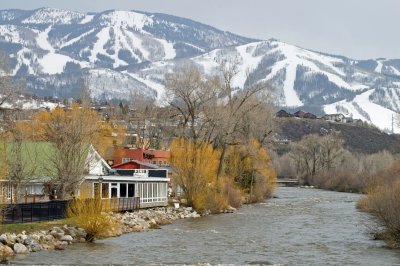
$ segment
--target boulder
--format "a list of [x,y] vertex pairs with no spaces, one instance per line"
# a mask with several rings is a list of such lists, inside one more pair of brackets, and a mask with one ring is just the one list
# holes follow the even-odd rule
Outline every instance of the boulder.
[[138,226],[139,224],[142,228],[143,229],[149,229],[150,226],[149,223],[148,223],[143,219],[139,218],[138,221]]
[[15,253],[18,254],[22,254],[27,253],[29,252],[28,248],[24,245],[20,243],[15,243],[13,248]]
[[65,235],[61,237],[60,240],[60,241],[64,241],[71,242],[73,241],[73,237],[70,235]]
[[30,235],[30,237],[34,240],[38,242],[41,238],[42,237],[38,234],[34,234],[36,233]]
[[57,250],[65,250],[67,248],[68,244],[67,242],[63,241],[57,241],[54,246],[54,249]]
[[35,240],[30,237],[28,237],[24,242],[25,246],[27,247],[29,251],[36,252],[42,250],[42,246]]
[[43,244],[41,245],[43,250],[51,250],[55,248],[53,244]]
[[6,243],[4,243],[10,247],[13,247],[16,242],[16,238],[15,234],[7,234],[6,237],[6,241],[5,239]]
[[51,235],[46,235],[43,237],[43,241],[47,243],[52,242],[54,241],[54,237]]
[[13,249],[6,245],[1,245],[0,248],[0,260],[5,261],[9,260],[13,255],[14,257],[14,253]]

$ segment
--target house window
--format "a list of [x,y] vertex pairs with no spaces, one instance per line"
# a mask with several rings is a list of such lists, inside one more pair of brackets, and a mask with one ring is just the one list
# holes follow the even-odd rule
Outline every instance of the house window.
[[109,183],[102,183],[102,198],[109,198]]
[[122,158],[122,163],[130,162],[132,159],[130,158]]
[[111,183],[111,198],[117,198],[118,196],[118,183]]
[[167,165],[167,161],[164,161],[164,165]]
[[120,183],[120,196],[121,198],[125,198],[127,195],[127,184],[125,183]]
[[99,190],[100,185],[99,183],[95,183],[92,185],[94,185],[93,189],[94,195],[93,194],[94,198],[98,198],[100,195],[100,188]]
[[135,184],[130,184],[132,183],[128,184],[128,197],[134,197],[135,195],[134,190],[135,192]]
[[156,164],[158,162],[154,160],[153,159],[152,164]]

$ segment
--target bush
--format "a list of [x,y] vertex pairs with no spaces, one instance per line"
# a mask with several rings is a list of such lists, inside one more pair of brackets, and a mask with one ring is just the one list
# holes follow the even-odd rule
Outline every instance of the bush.
[[85,240],[89,242],[93,242],[97,238],[103,236],[108,230],[113,229],[115,225],[104,212],[105,211],[105,207],[102,200],[99,198],[89,198],[87,199],[83,198],[81,199],[75,199],[71,201],[68,207],[67,212],[68,217],[71,218],[72,223],[84,229],[87,234]]
[[241,194],[240,189],[237,188],[230,178],[226,177],[223,181],[222,188],[222,193],[227,202],[228,205],[235,208],[239,208],[241,206],[242,202],[242,198]]
[[383,226],[384,231],[379,233],[379,229],[376,229],[377,235],[388,243],[392,247],[400,247],[400,180],[396,180],[392,185],[379,185],[374,189],[373,189],[363,198],[358,202],[358,208],[371,214],[376,218],[379,226]]

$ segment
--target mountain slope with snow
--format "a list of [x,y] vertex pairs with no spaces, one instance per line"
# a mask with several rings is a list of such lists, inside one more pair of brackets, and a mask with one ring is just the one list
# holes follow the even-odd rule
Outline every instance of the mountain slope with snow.
[[4,50],[10,57],[9,65],[12,74],[18,77],[24,77],[31,92],[40,96],[52,96],[63,98],[78,96],[84,82],[88,85],[93,97],[100,100],[127,99],[138,94],[157,99],[160,104],[163,97],[165,73],[188,63],[196,64],[208,75],[216,74],[222,61],[236,62],[238,72],[233,81],[233,86],[243,90],[254,83],[265,85],[265,92],[273,96],[277,106],[289,109],[302,109],[319,114],[340,112],[372,123],[383,129],[390,130],[392,117],[400,111],[400,59],[356,60],[312,51],[274,40],[260,41],[235,35],[188,19],[163,14],[134,11],[107,11],[96,13],[82,13],[51,8],[43,8],[31,11],[17,10],[0,10],[0,50]]
[[[264,84],[265,92],[273,96],[277,105],[281,107],[293,109],[301,109],[319,114],[326,113],[337,113],[341,111],[344,115],[372,123],[383,130],[391,131],[392,117],[400,111],[400,76],[386,74],[378,72],[374,69],[370,71],[364,67],[359,67],[360,61],[354,60],[340,56],[333,56],[315,52],[274,40],[249,43],[244,45],[214,50],[208,53],[188,59],[186,63],[195,63],[208,75],[218,74],[220,63],[226,60],[237,63],[237,74],[233,80],[233,86],[243,88],[255,83]],[[183,62],[156,63],[138,72],[150,82],[162,82],[163,75],[176,67],[182,66]]]

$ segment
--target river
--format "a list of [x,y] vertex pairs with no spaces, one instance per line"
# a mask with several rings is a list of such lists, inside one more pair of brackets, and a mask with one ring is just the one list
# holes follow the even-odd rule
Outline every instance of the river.
[[244,206],[233,214],[214,215],[195,219],[185,219],[149,232],[128,234],[99,241],[93,244],[73,244],[64,251],[44,251],[16,257],[13,263],[24,264],[168,264],[222,263],[245,264],[280,264],[297,265],[301,264],[366,265],[387,265],[400,264],[400,251],[385,248],[383,242],[372,240],[367,230],[368,216],[356,210],[355,205],[360,195],[325,191],[313,189],[279,187],[276,192],[277,198],[271,199],[263,203]]

